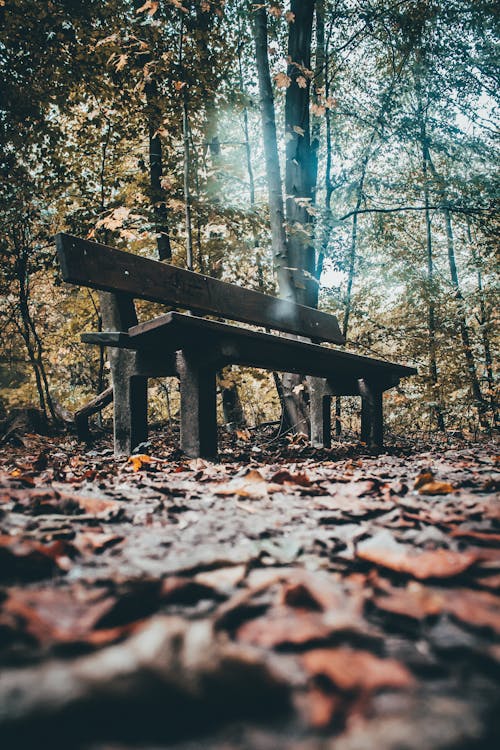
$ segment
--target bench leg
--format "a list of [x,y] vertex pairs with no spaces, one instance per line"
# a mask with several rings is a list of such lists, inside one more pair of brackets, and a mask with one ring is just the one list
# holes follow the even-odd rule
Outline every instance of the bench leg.
[[216,382],[216,372],[215,368],[204,366],[201,362],[182,353],[178,353],[177,365],[180,379],[181,411],[181,450],[191,457],[201,457],[209,459],[217,459]]
[[308,381],[310,404],[311,444],[315,447],[320,447],[331,448],[331,396],[325,393],[325,379],[309,377]]
[[361,418],[361,440],[367,444],[370,448],[379,449],[383,449],[383,410],[382,391],[374,385],[363,379],[359,379],[359,391],[362,399]]
[[147,421],[147,377],[132,375],[135,365],[135,353],[120,351],[114,358],[112,367],[114,402],[114,447],[116,456],[129,455],[136,446],[147,439],[148,426]]

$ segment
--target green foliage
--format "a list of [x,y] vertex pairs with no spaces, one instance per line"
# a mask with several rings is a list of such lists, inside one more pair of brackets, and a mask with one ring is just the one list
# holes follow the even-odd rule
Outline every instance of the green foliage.
[[[275,294],[262,141],[251,26],[252,4],[226,0],[183,0],[87,2],[12,0],[5,2],[0,43],[0,75],[4,83],[0,112],[0,211],[4,229],[0,242],[0,321],[3,345],[0,355],[0,399],[9,404],[37,399],[50,410],[50,398],[75,410],[104,383],[99,352],[83,350],[78,334],[98,325],[98,296],[61,286],[54,258],[52,235],[62,229],[155,257],[158,204],[165,207],[173,262],[185,266],[188,235],[192,243],[195,270]],[[480,409],[467,379],[462,336],[464,320],[487,416],[483,426],[493,423],[496,295],[495,256],[498,234],[494,209],[498,193],[495,142],[495,5],[490,2],[408,0],[404,2],[324,0],[324,47],[314,36],[311,110],[319,170],[312,211],[317,259],[325,255],[319,305],[343,319],[354,349],[418,364],[420,377],[387,397],[388,424],[395,429],[433,429],[432,404],[441,403],[447,427],[477,428]],[[284,102],[287,79],[286,43],[291,19],[288,3],[268,3],[270,26],[270,61],[279,131],[283,132]],[[271,379],[238,369],[235,374],[249,422],[276,417],[277,400]],[[150,140],[157,136],[162,152],[160,194],[150,184]],[[429,366],[428,305],[434,305],[438,382],[433,384]],[[153,410],[158,419],[167,416],[164,390],[154,385]],[[459,288],[452,279],[446,210],[450,215]],[[431,276],[429,272],[427,233],[429,222],[432,242]],[[431,208],[427,225],[424,198],[426,190]],[[190,222],[186,221],[186,186],[189,193]],[[421,159],[425,127],[426,171]],[[38,352],[37,333],[44,346]],[[284,136],[279,145],[284,159]]]

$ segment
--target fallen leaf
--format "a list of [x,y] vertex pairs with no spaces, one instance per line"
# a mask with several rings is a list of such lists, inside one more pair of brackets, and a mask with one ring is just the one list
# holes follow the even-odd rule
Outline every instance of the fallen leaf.
[[424,495],[444,495],[453,493],[456,489],[450,483],[446,482],[434,481],[430,481],[432,482],[425,483],[419,486],[418,490],[419,494]]
[[144,454],[138,454],[136,455],[131,455],[128,459],[128,463],[132,465],[133,470],[136,472],[143,468],[145,466],[151,465],[154,461],[151,456]]
[[122,504],[113,500],[106,500],[98,498],[78,496],[77,500],[79,508],[87,514],[95,516],[95,518],[109,521],[110,520],[115,520],[124,514],[124,509]]
[[277,491],[283,489],[277,485],[268,484],[263,475],[257,469],[251,469],[245,475],[234,477],[227,485],[217,487],[213,493],[219,496],[236,496],[250,498],[258,498],[267,496],[269,492]]
[[[72,589],[50,588],[35,590],[10,589],[0,611],[0,622],[11,618],[18,632],[23,632],[33,637],[41,645],[64,642],[89,640],[89,632],[96,627],[100,619],[111,610],[116,600],[102,591],[89,591],[75,585]],[[115,639],[111,637],[107,642]]]
[[264,616],[252,619],[240,626],[235,634],[238,641],[262,648],[270,648],[288,646],[302,647],[309,643],[324,639],[330,636],[334,629],[325,622],[324,618],[320,613],[306,612],[299,613],[291,608],[282,607],[269,612]]
[[212,571],[208,571],[200,573],[195,576],[195,581],[215,589],[224,590],[231,589],[238,585],[244,578],[246,570],[246,565],[239,565],[230,567],[219,568]]
[[345,707],[345,702],[342,696],[333,692],[328,692],[312,686],[306,695],[305,718],[306,722],[312,727],[318,729],[326,729],[332,722],[336,714],[342,713]]
[[23,539],[18,536],[0,535],[0,580],[5,581],[21,580],[26,581],[34,581],[49,577],[60,570],[67,570],[70,565],[69,553],[75,550],[66,543],[59,541],[48,545],[44,545],[32,540]]
[[446,605],[446,611],[459,620],[469,626],[490,630],[496,634],[500,634],[500,599],[498,596],[486,591],[474,591],[467,589],[458,589],[448,594]]
[[250,440],[251,436],[249,431],[245,429],[236,429],[234,435],[240,440],[247,442]]
[[414,678],[404,665],[393,659],[382,659],[366,651],[355,650],[348,648],[335,648],[331,649],[315,649],[308,652],[302,657],[302,662],[307,671],[314,676],[321,675],[328,678],[338,690],[349,692],[357,691],[366,692],[372,692],[385,688],[408,688],[414,684]]
[[79,532],[73,540],[73,544],[81,554],[98,554],[109,548],[118,544],[125,538],[116,534],[104,533],[93,530],[95,531],[89,531]]
[[410,575],[420,580],[432,578],[450,578],[458,575],[469,569],[478,559],[478,554],[474,552],[455,552],[450,550],[440,549],[425,551],[417,551],[413,548],[405,545],[399,544],[389,532],[384,530],[367,540],[359,543],[356,554],[361,559],[401,573]]
[[431,483],[434,479],[434,475],[431,471],[427,471],[419,474],[415,480],[414,485],[414,489],[418,489],[425,484]]
[[390,592],[382,596],[375,596],[372,600],[375,607],[380,610],[390,614],[408,617],[417,621],[422,620],[429,616],[434,616],[440,614],[443,610],[446,599],[443,594],[427,588],[419,584],[413,582],[405,588],[392,588]]
[[123,505],[115,501],[60,492],[52,487],[20,490],[12,490],[8,493],[7,497],[14,501],[14,511],[28,513],[35,515],[46,515],[59,514],[71,516],[86,513],[105,520],[114,520],[123,515],[124,511]]
[[270,482],[278,484],[293,484],[305,487],[309,487],[313,484],[305,472],[300,472],[293,474],[287,469],[282,469],[277,472],[271,477]]

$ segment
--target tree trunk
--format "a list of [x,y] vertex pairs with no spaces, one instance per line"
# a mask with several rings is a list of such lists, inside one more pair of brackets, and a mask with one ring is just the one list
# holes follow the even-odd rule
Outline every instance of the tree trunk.
[[446,227],[448,255],[451,279],[455,292],[458,310],[458,321],[460,329],[463,350],[471,391],[478,413],[480,423],[484,427],[486,426],[485,415],[485,402],[480,387],[476,367],[474,355],[472,350],[469,330],[466,319],[466,312],[465,303],[460,286],[455,256],[453,231],[450,211],[446,208],[444,212]]
[[185,216],[186,246],[186,265],[189,270],[193,270],[193,253],[192,230],[191,205],[190,184],[190,142],[189,113],[188,92],[184,72],[184,49],[183,45],[184,27],[184,17],[181,15],[181,20],[179,36],[179,60],[178,64],[179,72],[179,79],[184,84],[181,90],[183,150],[184,154],[183,167],[184,212]]
[[[265,157],[269,196],[270,216],[274,264],[277,273],[281,297],[307,305],[315,291],[315,258],[310,236],[304,243],[302,232],[310,229],[298,221],[310,216],[296,201],[287,197],[287,220],[290,212],[294,223],[293,234],[289,233],[288,240],[285,232],[282,185],[277,143],[274,101],[268,58],[267,21],[266,10],[263,5],[254,12],[254,34],[261,106]],[[296,184],[293,195],[299,197],[306,191],[311,205],[313,188],[310,171],[308,172],[309,188],[305,183],[300,170],[291,161],[296,157],[306,163],[306,154],[310,152],[309,113],[309,74],[306,79],[306,96],[289,97],[290,88],[302,91],[296,80],[299,75],[299,68],[289,64],[289,76],[295,79],[287,91],[285,111],[287,138],[294,138],[295,150],[290,150],[287,143],[287,155],[286,178],[287,184]],[[283,412],[281,426],[283,431],[302,432],[309,433],[307,408],[300,388],[301,376],[285,373],[282,378],[282,387],[280,396]],[[299,3],[292,3],[291,12],[297,11],[294,22],[289,25],[289,53],[292,60],[301,66],[300,72],[303,77],[305,72],[309,73],[312,19],[314,0],[307,0],[307,12],[305,17]],[[308,146],[305,151],[297,137],[302,123]],[[295,111],[298,105],[304,109],[300,112]],[[303,264],[308,259],[307,270]],[[303,52],[304,45],[309,48]],[[291,194],[287,188],[287,196]]]
[[314,0],[292,0],[290,8],[295,20],[289,24],[287,73],[291,81],[286,91],[285,111],[286,165],[285,181],[286,199],[286,215],[288,231],[288,260],[292,273],[295,301],[305,305],[317,306],[316,260],[312,234],[313,226],[313,206],[316,183],[317,161],[311,142],[309,106],[311,74],[311,50],[312,28],[315,4]]
[[493,371],[493,361],[489,337],[489,330],[490,322],[484,294],[482,277],[481,260],[474,248],[469,221],[467,223],[467,234],[473,260],[476,268],[479,303],[479,315],[477,318],[480,329],[483,347],[489,399],[493,422],[493,426],[497,429],[500,425],[500,419],[498,411],[498,405],[496,397],[496,389]]
[[432,412],[434,414],[439,431],[445,432],[445,424],[440,403],[436,352],[436,334],[434,288],[434,272],[433,253],[432,232],[430,212],[428,173],[428,165],[426,145],[425,125],[421,121],[421,135],[422,163],[425,215],[427,262],[428,321],[429,369]]
[[277,142],[274,101],[268,57],[267,19],[265,6],[258,6],[253,15],[253,25],[261,107],[264,150],[265,155],[273,255],[274,267],[277,275],[279,288],[281,297],[294,301],[294,291],[288,265],[288,258],[281,176]]
[[[35,322],[32,316],[29,304],[30,294],[30,284],[28,262],[28,250],[24,247],[15,247],[16,257],[15,267],[18,285],[18,301],[21,323],[19,330],[25,344],[31,366],[34,374],[40,406],[46,417],[48,412],[53,420],[57,422],[57,417],[52,399],[48,380],[43,359],[43,345],[37,331]],[[13,243],[16,245],[16,238]]]
[[455,298],[457,302],[457,315],[468,378],[472,396],[478,412],[479,421],[482,426],[486,427],[485,414],[485,402],[479,384],[474,355],[472,350],[469,329],[467,323],[465,301],[461,290],[456,262],[454,237],[450,210],[446,206],[446,197],[443,180],[437,172],[431,156],[429,147],[426,143],[426,156],[429,167],[436,182],[441,201],[445,206],[443,210],[445,222],[447,242],[447,250],[451,281],[455,292]]
[[158,131],[161,125],[161,111],[159,103],[159,98],[156,81],[149,81],[145,87],[145,91],[147,106],[147,112],[149,147],[150,191],[150,198],[153,210],[158,256],[160,260],[170,260],[172,256],[168,223],[168,217],[165,199],[165,192],[161,183],[163,172],[163,158],[161,141]]

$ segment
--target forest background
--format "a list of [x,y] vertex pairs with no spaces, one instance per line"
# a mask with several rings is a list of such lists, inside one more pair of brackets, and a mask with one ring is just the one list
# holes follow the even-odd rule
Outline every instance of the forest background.
[[[36,403],[49,417],[66,417],[109,384],[105,353],[80,344],[79,333],[101,327],[98,294],[61,283],[52,236],[65,231],[266,292],[290,297],[338,315],[351,350],[417,365],[420,374],[385,396],[388,430],[417,434],[436,430],[487,431],[498,424],[494,369],[498,340],[495,336],[497,217],[497,76],[498,4],[484,0],[314,0],[256,3],[233,0],[86,0],[0,0],[0,171],[0,329],[0,418],[15,406]],[[272,374],[233,367],[218,378],[227,420],[255,424],[279,417],[279,402]],[[153,381],[150,386],[152,420],[176,419],[178,404],[176,382]],[[357,426],[348,403],[341,411],[344,427]],[[302,384],[290,383],[293,393],[301,394]]]

